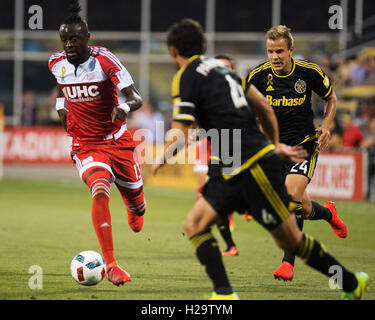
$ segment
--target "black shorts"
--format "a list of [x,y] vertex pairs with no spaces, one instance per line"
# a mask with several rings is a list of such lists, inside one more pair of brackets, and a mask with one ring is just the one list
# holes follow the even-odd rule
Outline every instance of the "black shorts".
[[242,213],[246,210],[251,213],[256,220],[266,228],[270,230],[274,229],[289,217],[291,211],[293,211],[296,205],[288,193],[281,174],[282,162],[276,154],[266,159],[262,159],[246,170],[226,181],[222,176],[218,177],[210,178],[203,188],[202,193],[203,197],[208,201],[218,214],[222,217],[234,211]]
[[306,149],[309,155],[307,159],[302,162],[297,163],[295,162],[284,162],[282,172],[285,181],[286,176],[290,174],[297,174],[302,175],[307,177],[309,182],[310,182],[313,176],[317,163],[319,148],[317,144],[315,139],[307,142],[301,145]]

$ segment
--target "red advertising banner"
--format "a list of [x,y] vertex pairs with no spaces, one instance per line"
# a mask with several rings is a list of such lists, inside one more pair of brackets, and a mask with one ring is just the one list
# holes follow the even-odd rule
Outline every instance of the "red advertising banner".
[[318,159],[318,163],[313,177],[307,189],[309,195],[313,198],[318,198],[334,200],[351,200],[360,201],[365,199],[366,191],[366,174],[365,155],[360,152],[341,152],[336,152],[332,153],[320,153]]
[[5,129],[3,138],[4,148],[4,163],[41,163],[62,164],[71,163],[69,151],[70,144],[67,136],[63,128],[59,127],[14,127]]
[[[357,152],[346,153],[342,152],[336,152],[332,153],[320,153],[318,159],[318,163],[312,180],[308,186],[307,191],[312,198],[336,200],[350,200],[361,201],[365,199],[366,192],[367,168],[365,153]],[[47,164],[71,164],[71,160],[69,152],[70,143],[64,130],[62,127],[12,127],[5,129],[3,137],[4,149],[4,163]]]

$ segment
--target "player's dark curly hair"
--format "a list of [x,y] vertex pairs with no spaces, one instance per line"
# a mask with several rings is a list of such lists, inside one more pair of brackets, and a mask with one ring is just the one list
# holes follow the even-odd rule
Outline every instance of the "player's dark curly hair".
[[69,8],[69,14],[64,20],[62,23],[63,24],[78,24],[83,25],[87,27],[87,22],[84,20],[82,18],[79,14],[80,13],[82,9],[77,0],[73,0]]
[[180,55],[184,57],[189,58],[194,55],[200,54],[204,54],[206,49],[206,40],[204,32],[202,27],[197,21],[190,19],[185,18],[176,23],[169,28],[167,36],[167,46],[174,46],[178,51]]

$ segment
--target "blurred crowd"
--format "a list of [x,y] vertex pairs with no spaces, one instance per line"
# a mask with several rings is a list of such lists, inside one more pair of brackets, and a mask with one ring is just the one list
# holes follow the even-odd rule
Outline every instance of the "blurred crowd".
[[[368,159],[368,175],[369,179],[368,184],[369,189],[368,193],[370,200],[375,200],[375,48],[365,48],[356,55],[355,59],[346,59],[338,58],[336,62],[329,56],[324,56],[319,63],[323,70],[328,75],[332,82],[338,97],[337,111],[334,123],[332,125],[331,131],[332,137],[329,149],[332,151],[362,151],[367,153]],[[324,113],[324,106],[319,99],[316,99],[319,111],[316,118],[318,124]]]
[[[332,136],[331,149],[342,150],[364,149],[369,150],[374,154],[375,142],[375,48],[365,48],[357,54],[356,59],[347,59],[339,58],[335,61],[329,56],[324,56],[319,63],[323,70],[331,80],[338,98],[337,110],[336,117],[331,129]],[[318,99],[314,99],[315,104],[317,105],[316,120],[320,121],[324,113],[324,104]]]

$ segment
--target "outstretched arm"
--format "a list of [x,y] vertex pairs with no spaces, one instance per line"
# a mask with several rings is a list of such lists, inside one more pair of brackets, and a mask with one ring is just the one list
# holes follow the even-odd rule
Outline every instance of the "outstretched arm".
[[269,104],[265,97],[260,93],[254,85],[250,85],[246,92],[246,97],[250,105],[254,110],[259,120],[262,127],[262,130],[275,146],[276,152],[282,160],[287,161],[300,162],[304,160],[308,155],[305,149],[301,146],[289,146],[279,142],[279,132],[277,119],[275,114],[272,108]]
[[261,124],[264,133],[271,142],[275,144],[275,145],[279,143],[279,132],[277,119],[272,108],[264,96],[258,90],[254,85],[250,85],[246,92],[246,97],[258,118]]
[[[162,154],[156,156],[152,165],[152,171],[153,175],[156,175],[157,171],[172,157],[174,156],[181,150],[188,145],[189,141],[189,129],[195,128],[195,123],[191,122],[173,121],[171,129],[167,132],[167,136],[174,138],[172,139],[168,139],[164,144],[164,148]],[[172,152],[168,152],[172,149]]]

